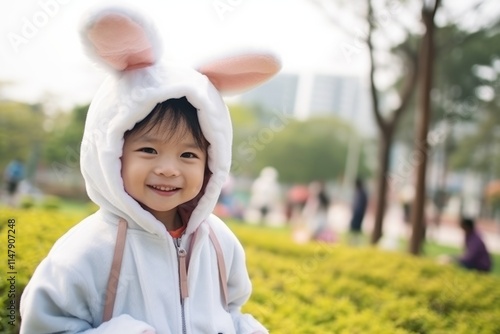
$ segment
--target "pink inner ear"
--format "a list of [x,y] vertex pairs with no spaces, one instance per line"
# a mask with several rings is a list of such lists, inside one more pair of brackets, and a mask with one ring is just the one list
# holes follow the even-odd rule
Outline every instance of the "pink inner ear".
[[256,54],[250,54],[226,58],[203,66],[198,70],[207,76],[215,87],[222,92],[233,92],[240,91],[251,88],[260,84],[267,80],[277,73],[281,67],[280,62],[274,57],[270,55]]
[[117,14],[110,14],[101,18],[88,29],[87,36],[95,48],[95,52],[107,63],[117,70],[127,70],[149,66],[153,64],[155,60],[152,45],[143,27],[138,24],[127,17]]

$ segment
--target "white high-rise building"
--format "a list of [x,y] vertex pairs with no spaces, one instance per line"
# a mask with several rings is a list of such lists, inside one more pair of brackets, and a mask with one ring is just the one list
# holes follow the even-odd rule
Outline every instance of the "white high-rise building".
[[377,130],[372,111],[368,85],[359,77],[308,73],[300,74],[283,73],[278,75],[266,83],[240,96],[240,102],[255,104],[271,110],[278,110],[282,113],[292,115],[300,119],[306,119],[313,116],[324,115],[330,115],[339,117],[352,124],[364,136],[375,136]]

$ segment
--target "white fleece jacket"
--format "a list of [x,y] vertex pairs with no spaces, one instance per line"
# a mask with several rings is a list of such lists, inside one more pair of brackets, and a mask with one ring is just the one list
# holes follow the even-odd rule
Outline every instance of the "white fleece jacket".
[[[21,334],[51,333],[87,333],[140,334],[147,330],[152,330],[159,334],[202,333],[242,333],[267,333],[266,329],[250,315],[241,314],[240,309],[250,296],[251,286],[246,267],[244,250],[235,236],[221,220],[211,214],[229,170],[231,159],[232,126],[227,108],[209,74],[205,75],[193,69],[162,64],[155,59],[149,66],[132,66],[114,72],[99,89],[89,108],[81,149],[81,168],[89,196],[101,209],[78,224],[58,240],[46,258],[41,262],[23,293],[21,303]],[[121,158],[124,133],[147,115],[157,103],[184,95],[198,111],[199,121],[205,138],[209,141],[208,166],[212,174],[199,196],[181,207],[182,217],[188,222],[186,231],[180,239],[181,248],[187,249],[193,233],[199,229],[190,257],[188,272],[188,296],[181,305],[177,252],[173,239],[161,223],[125,192],[121,175]],[[103,323],[104,300],[116,239],[118,222],[121,217],[128,222],[126,242],[112,320]],[[85,32],[96,26],[106,29],[117,22],[142,29],[148,35],[149,23],[133,13],[122,10],[109,10],[100,13],[93,18],[84,32],[84,40],[88,37]],[[208,225],[213,229],[222,247],[227,276],[228,298],[228,310],[224,309],[215,250],[208,236]],[[128,31],[126,36],[114,36],[108,44],[131,35]],[[253,73],[249,81],[253,86],[257,82]],[[208,69],[217,71],[220,62]],[[153,50],[160,49],[152,38]],[[136,54],[128,58],[138,60]],[[111,21],[105,21],[111,12]],[[242,65],[237,59],[236,67]],[[118,32],[127,30],[121,27]],[[100,54],[112,54],[108,51]]]

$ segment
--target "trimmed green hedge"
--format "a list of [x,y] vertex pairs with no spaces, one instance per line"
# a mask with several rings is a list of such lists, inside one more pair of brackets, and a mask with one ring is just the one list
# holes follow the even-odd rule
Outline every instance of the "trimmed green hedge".
[[[500,333],[500,277],[469,272],[449,266],[440,266],[429,260],[398,253],[384,252],[374,248],[353,249],[345,246],[314,243],[296,246],[291,240],[289,231],[230,223],[231,227],[245,246],[250,274],[254,285],[254,293],[243,311],[251,313],[267,326],[272,333],[381,333],[459,333]],[[16,302],[36,266],[47,253],[56,239],[86,215],[82,214],[39,210],[15,211],[2,209],[0,216],[0,236],[5,255],[8,237],[7,219],[16,219]],[[17,333],[17,327],[9,325],[9,281],[1,279],[0,292],[2,307],[0,333]],[[7,259],[0,268],[1,278],[8,274]]]
[[500,277],[470,272],[451,266],[442,266],[429,259],[417,258],[408,254],[386,252],[370,247],[355,249],[340,245],[329,245],[318,243],[299,245],[292,243],[288,232],[275,231],[241,225],[231,225],[245,246],[254,288],[252,298],[245,309],[266,324],[272,333],[421,333],[477,333],[500,334]]

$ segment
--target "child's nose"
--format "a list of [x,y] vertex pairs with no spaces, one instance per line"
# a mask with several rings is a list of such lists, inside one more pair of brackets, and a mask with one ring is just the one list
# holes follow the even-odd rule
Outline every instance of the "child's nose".
[[161,175],[168,177],[178,176],[180,174],[180,170],[179,165],[175,160],[171,159],[160,159],[157,164],[154,171],[156,174]]

